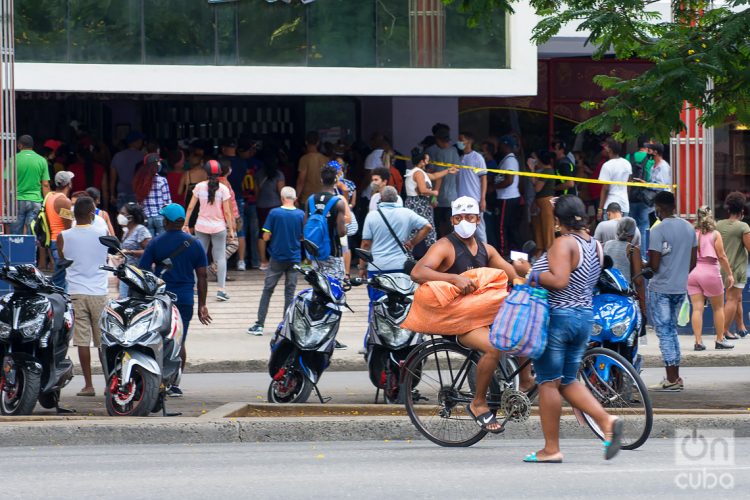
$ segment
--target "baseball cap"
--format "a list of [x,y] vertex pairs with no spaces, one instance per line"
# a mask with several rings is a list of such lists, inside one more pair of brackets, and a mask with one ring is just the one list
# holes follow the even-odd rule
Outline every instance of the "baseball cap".
[[159,155],[155,153],[148,153],[144,158],[144,165],[147,165],[155,163],[160,163],[161,159]]
[[332,160],[327,163],[328,168],[329,167],[335,168],[338,172],[339,171],[342,169],[342,165],[336,160]]
[[180,205],[176,203],[172,203],[167,205],[160,210],[158,213],[171,222],[175,222],[181,220],[185,220],[186,216],[185,209]]
[[656,151],[659,155],[663,155],[664,151],[664,147],[663,144],[659,143],[646,143],[644,146],[645,148],[650,149]]
[[69,171],[59,171],[55,176],[54,180],[56,185],[60,187],[65,186],[71,184],[72,180],[74,177],[73,173]]
[[462,196],[454,201],[451,206],[452,210],[452,216],[456,215],[465,214],[474,214],[478,215],[480,213],[479,206],[478,202],[474,199],[470,197],[466,196]]
[[499,142],[502,144],[512,147],[516,147],[516,138],[511,135],[505,135],[501,137],[500,136]]
[[44,142],[43,147],[47,148],[54,152],[55,152],[61,147],[63,143],[60,141],[53,139],[49,139]]

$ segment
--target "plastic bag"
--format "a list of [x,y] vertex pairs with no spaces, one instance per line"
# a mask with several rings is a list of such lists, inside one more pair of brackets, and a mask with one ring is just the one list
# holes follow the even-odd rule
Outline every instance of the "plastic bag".
[[687,325],[690,321],[690,303],[686,295],[681,307],[678,316],[678,321],[677,319],[678,326],[683,327]]

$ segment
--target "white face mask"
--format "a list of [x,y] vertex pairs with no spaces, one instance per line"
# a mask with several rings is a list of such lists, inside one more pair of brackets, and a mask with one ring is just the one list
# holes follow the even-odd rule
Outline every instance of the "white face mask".
[[470,238],[475,233],[477,228],[477,224],[469,222],[465,220],[461,220],[459,224],[454,226],[454,230],[461,238],[466,239]]
[[127,226],[129,221],[128,220],[127,216],[126,216],[122,214],[118,214],[117,217],[117,221],[119,225],[123,227]]

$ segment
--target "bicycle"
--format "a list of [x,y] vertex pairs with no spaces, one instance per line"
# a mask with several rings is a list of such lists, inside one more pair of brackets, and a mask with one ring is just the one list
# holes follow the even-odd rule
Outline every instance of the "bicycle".
[[[480,357],[480,353],[465,348],[449,337],[431,336],[431,340],[427,340],[413,350],[403,365],[401,377],[406,410],[412,422],[422,435],[439,446],[454,447],[468,447],[480,441],[486,434],[466,412],[465,408],[474,398],[476,365]],[[638,448],[648,439],[653,423],[653,409],[645,384],[631,364],[619,354],[606,348],[590,346],[584,353],[578,378],[592,393],[607,411],[623,419],[624,425],[622,448],[630,450]],[[511,422],[525,422],[530,416],[536,391],[527,394],[519,390],[519,374],[531,361],[527,360],[521,364],[513,356],[503,355],[490,385],[487,397],[490,408],[498,412],[498,419],[504,427]],[[604,439],[604,434],[591,417],[581,412],[579,423],[585,422],[599,439]]]

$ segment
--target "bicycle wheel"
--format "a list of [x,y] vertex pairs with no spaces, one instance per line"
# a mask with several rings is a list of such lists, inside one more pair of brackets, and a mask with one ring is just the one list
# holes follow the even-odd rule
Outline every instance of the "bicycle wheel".
[[[408,415],[419,432],[431,441],[441,446],[452,447],[468,447],[481,440],[488,433],[481,429],[464,408],[474,399],[474,375],[480,355],[453,343],[427,344],[415,354],[404,368],[403,387],[414,387],[419,382],[419,390],[403,391],[405,404]],[[493,376],[488,393],[488,400],[491,405],[500,401],[500,389]]]
[[[651,401],[646,386],[632,365],[625,358],[613,351],[602,347],[587,349],[584,354],[578,376],[580,381],[587,387],[608,413],[620,417],[623,423],[622,449],[633,450],[643,445],[650,435],[653,423],[653,411]],[[583,413],[586,423],[599,438],[603,440],[604,434],[592,417]]]

